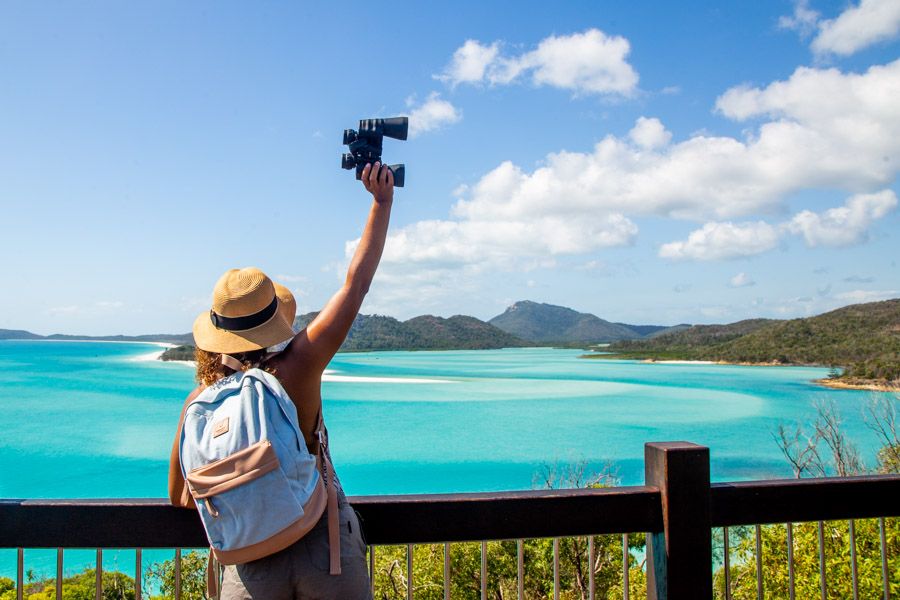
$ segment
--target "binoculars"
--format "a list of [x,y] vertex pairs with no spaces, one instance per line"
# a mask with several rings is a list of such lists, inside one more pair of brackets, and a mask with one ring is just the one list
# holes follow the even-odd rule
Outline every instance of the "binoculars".
[[[408,116],[382,119],[363,119],[359,121],[359,130],[345,129],[343,136],[343,144],[349,146],[350,152],[342,155],[342,168],[348,170],[356,168],[356,179],[361,179],[362,172],[365,165],[381,161],[381,157],[384,137],[402,140],[406,140],[408,135]],[[405,178],[405,166],[401,164],[381,165],[390,169],[393,173],[395,187],[403,187]]]

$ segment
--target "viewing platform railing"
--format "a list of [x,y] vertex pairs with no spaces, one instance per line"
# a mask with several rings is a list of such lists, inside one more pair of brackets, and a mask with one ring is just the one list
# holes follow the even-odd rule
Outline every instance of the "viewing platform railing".
[[[723,528],[724,598],[731,598],[728,527],[755,525],[757,598],[765,598],[760,535],[761,524],[786,524],[790,599],[794,597],[793,523],[818,522],[821,599],[828,598],[823,521],[849,521],[852,597],[859,598],[854,520],[878,519],[883,598],[889,599],[900,575],[889,571],[888,543],[885,538],[885,517],[900,517],[900,475],[753,481],[709,484],[709,449],[685,441],[645,444],[645,486],[485,493],[350,497],[350,502],[360,515],[369,547],[369,567],[374,571],[376,547],[406,544],[406,598],[414,598],[414,544],[444,544],[444,598],[451,598],[449,543],[467,541],[481,542],[480,596],[487,598],[487,540],[516,540],[518,598],[524,598],[525,567],[523,539],[553,538],[553,598],[560,597],[558,538],[588,536],[589,565],[593,565],[594,535],[614,534],[623,536],[622,596],[629,599],[628,533],[647,532],[647,596],[652,599],[713,598],[713,529]],[[102,594],[102,549],[136,548],[136,599],[141,599],[142,548],[176,548],[175,597],[180,598],[180,549],[209,547],[201,523],[193,511],[172,507],[164,499],[28,500],[0,499],[0,548],[17,549],[17,598],[23,599],[23,548],[57,548],[56,598],[62,598],[63,548],[97,549],[96,598]],[[594,598],[594,566],[589,569],[588,596]]]

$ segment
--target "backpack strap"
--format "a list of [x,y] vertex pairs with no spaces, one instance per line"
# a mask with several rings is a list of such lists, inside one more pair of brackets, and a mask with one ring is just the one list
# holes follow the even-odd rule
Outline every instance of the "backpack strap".
[[222,365],[232,369],[237,372],[243,371],[243,365],[240,361],[233,357],[227,354],[220,354],[220,361]]
[[320,410],[315,433],[318,440],[317,461],[326,486],[327,496],[327,518],[330,558],[330,575],[341,575],[340,558],[341,554],[338,504],[334,470],[327,449],[327,433],[324,427],[324,423]]
[[215,560],[212,547],[211,546],[208,560],[206,573],[207,579],[207,597],[211,599],[218,599],[220,590],[219,581],[219,576],[220,574],[218,562]]

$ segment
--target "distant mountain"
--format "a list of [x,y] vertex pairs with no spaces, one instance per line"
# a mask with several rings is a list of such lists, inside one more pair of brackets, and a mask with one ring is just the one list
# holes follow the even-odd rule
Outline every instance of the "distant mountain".
[[0,329],[0,340],[23,340],[40,339],[44,337],[24,330],[16,330]]
[[844,377],[892,382],[900,380],[900,298],[886,301],[853,305],[812,317],[780,321],[763,319],[746,320],[726,325],[704,325],[642,341],[624,341],[611,345],[609,350],[621,357],[636,358],[672,358],[754,363],[814,364],[844,367]]
[[519,347],[531,345],[521,339],[502,330],[490,324],[470,316],[456,315],[449,318],[444,318],[428,315],[423,315],[403,322],[405,326],[418,335],[422,343],[429,348],[478,349],[489,349],[509,347]]
[[[392,317],[380,315],[357,315],[341,350],[346,351],[398,350],[486,349],[526,346],[530,344],[522,340],[473,317],[459,315],[447,318],[424,315],[402,322]],[[296,317],[295,327],[304,328],[319,313],[313,312]]]
[[193,337],[191,333],[183,334],[153,334],[134,336],[117,335],[109,336],[95,336],[60,334],[55,334],[44,336],[21,330],[12,330],[0,329],[0,340],[18,339],[23,340],[42,340],[79,341],[83,340],[94,341],[137,342],[157,342],[177,344],[193,344]]
[[751,319],[724,325],[700,325],[684,327],[678,325],[667,332],[660,332],[649,339],[643,340],[624,341],[614,344],[612,348],[625,351],[646,351],[650,352],[659,350],[674,351],[689,351],[699,348],[705,348],[733,340],[778,321],[767,319]]
[[690,328],[691,324],[681,324],[673,326],[645,325],[634,325],[622,323],[616,323],[617,325],[621,325],[637,333],[641,338],[651,338],[672,333]]
[[[644,337],[631,326],[606,321],[592,314],[579,312],[565,307],[528,301],[519,301],[507,308],[505,312],[487,322],[506,332],[528,341],[548,343],[600,343]],[[652,328],[657,326],[645,326]]]

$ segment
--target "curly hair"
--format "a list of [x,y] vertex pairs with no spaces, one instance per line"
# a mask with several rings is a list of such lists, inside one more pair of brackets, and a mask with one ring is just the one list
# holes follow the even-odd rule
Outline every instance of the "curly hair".
[[[235,371],[221,363],[221,353],[209,352],[195,347],[196,377],[197,382],[205,386],[210,386],[221,378],[233,374]],[[275,375],[275,370],[263,363],[267,353],[266,348],[254,351],[232,354],[233,357],[242,363],[244,371],[253,368],[260,368]]]

